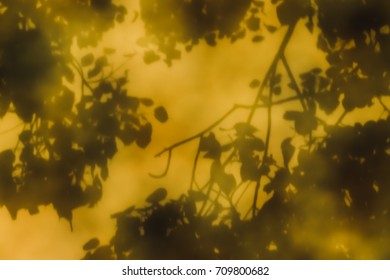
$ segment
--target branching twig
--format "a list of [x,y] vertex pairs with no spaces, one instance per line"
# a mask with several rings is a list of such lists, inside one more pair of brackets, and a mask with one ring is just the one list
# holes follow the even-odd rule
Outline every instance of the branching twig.
[[[230,115],[235,111],[238,109],[252,109],[254,105],[252,105],[235,104],[231,109],[211,125],[205,129],[204,129],[200,132],[197,133],[166,148],[161,151],[154,156],[158,157],[165,153],[189,142],[197,138],[199,138],[205,134],[213,129],[221,123]],[[295,96],[285,98],[271,103],[271,106],[280,105],[284,104],[292,101],[299,100],[299,98]],[[257,106],[256,104],[256,109],[264,108],[268,108],[268,105],[262,104],[258,104]]]
[[289,41],[290,40],[296,25],[296,23],[290,25],[277,52],[272,62],[272,63],[267,71],[265,76],[260,87],[257,95],[254,101],[250,112],[247,120],[247,124],[251,122],[257,107],[257,105],[261,99],[264,89],[269,79],[279,60],[283,54],[286,47]]
[[[272,105],[273,93],[273,89],[271,86],[269,89],[269,101],[267,117],[267,129],[265,141],[265,147],[262,159],[261,165],[259,170],[262,172],[262,170],[264,170],[266,159],[267,161],[268,152],[269,148],[271,131],[272,123]],[[259,192],[261,185],[262,174],[260,174],[260,176],[256,184],[255,189],[252,206],[252,217],[253,219],[256,215],[257,207],[257,201]],[[271,72],[270,79],[275,75],[277,62]]]
[[304,101],[304,97],[302,93],[299,88],[299,86],[294,76],[290,67],[284,54],[284,52],[281,56],[281,59],[284,66],[291,81],[293,85],[296,92],[297,96],[299,99],[303,109],[305,110],[303,111],[307,111],[307,107]]

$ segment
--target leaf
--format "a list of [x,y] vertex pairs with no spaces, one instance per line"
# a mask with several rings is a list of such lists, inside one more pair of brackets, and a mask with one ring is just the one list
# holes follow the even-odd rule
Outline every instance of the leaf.
[[243,122],[239,122],[234,125],[234,129],[236,130],[236,133],[238,137],[250,136],[254,135],[252,134],[258,130],[255,127],[248,123]]
[[234,176],[231,174],[221,173],[216,179],[217,184],[219,185],[222,191],[226,194],[230,194],[236,185],[236,181]]
[[255,31],[259,30],[260,26],[260,18],[257,17],[252,14],[252,15],[246,22],[246,26],[247,26],[249,30],[254,31]]
[[103,67],[97,66],[94,67],[94,68],[88,71],[87,75],[89,79],[90,79],[96,76],[101,72]]
[[270,33],[274,33],[277,29],[277,27],[270,25],[264,24],[264,25],[266,28]]
[[249,85],[251,89],[252,88],[257,88],[259,87],[261,83],[260,80],[256,79],[255,79],[251,81]]
[[148,98],[141,98],[140,101],[142,104],[148,107],[153,105],[154,103],[152,99]]
[[199,150],[206,153],[204,157],[207,158],[214,159],[216,160],[220,158],[221,154],[221,147],[220,143],[216,140],[214,133],[210,133],[207,137],[201,137],[199,146]]
[[306,113],[302,113],[295,121],[295,129],[297,132],[298,133],[302,135],[305,135],[310,133],[317,128],[317,121],[314,115],[309,112],[304,112]]
[[252,38],[252,42],[256,43],[260,42],[264,40],[264,37],[260,35],[257,35]]
[[146,198],[146,202],[147,202],[151,204],[156,204],[160,202],[161,201],[166,198],[167,194],[167,190],[164,188],[158,188],[151,194]]
[[138,133],[138,131],[133,127],[129,124],[125,124],[124,129],[119,131],[118,134],[118,138],[122,141],[124,145],[129,145],[135,141]]
[[151,124],[149,123],[144,124],[146,125],[141,126],[140,130],[138,132],[136,143],[140,148],[144,148],[151,142],[152,128]]
[[32,133],[31,130],[25,130],[19,134],[19,140],[24,144],[28,143],[28,141],[29,143],[32,137]]
[[107,180],[107,179],[109,175],[109,171],[107,166],[103,166],[101,169],[100,176],[101,174],[101,177],[104,181]]
[[66,65],[65,65],[63,69],[63,73],[65,78],[69,83],[73,83],[74,81],[74,74],[70,67]]
[[92,239],[88,241],[88,242],[84,244],[83,249],[83,250],[87,251],[95,249],[100,243],[100,241],[96,238],[92,238]]
[[287,169],[288,167],[288,165],[291,160],[293,155],[295,151],[295,148],[291,143],[292,138],[285,138],[281,144],[281,148],[283,157],[284,165]]
[[209,33],[204,36],[206,43],[210,46],[215,46],[217,45],[216,40],[216,35],[213,31],[212,33]]
[[144,54],[143,59],[146,64],[150,64],[155,62],[159,60],[160,58],[160,56],[156,54],[153,50],[151,50],[144,52]]
[[279,86],[273,88],[273,93],[276,95],[280,95],[281,93],[281,87]]
[[94,55],[91,53],[90,53],[86,55],[81,58],[81,62],[80,60],[82,66],[84,67],[88,66],[92,64],[94,60]]
[[160,106],[161,107],[157,107],[154,111],[154,115],[156,119],[162,123],[166,122],[168,119],[168,115],[166,109],[164,107]]
[[74,92],[67,88],[68,87],[63,86],[63,90],[62,95],[60,99],[60,104],[63,110],[64,109],[66,111],[71,111],[74,103],[75,97],[75,96]]
[[298,111],[292,110],[288,110],[290,111],[286,111],[283,117],[286,120],[292,120],[294,121],[299,118],[302,114],[303,113]]
[[89,206],[90,207],[92,207],[101,199],[102,195],[102,184],[98,176],[95,176],[93,182],[93,184],[87,187],[84,192],[85,199]]
[[8,165],[12,165],[15,160],[15,156],[14,152],[10,149],[7,149],[0,153],[0,162],[1,166]]
[[261,174],[259,169],[257,165],[258,161],[257,159],[253,157],[251,158],[245,159],[242,163],[240,170],[240,174],[242,181],[248,181],[246,180],[256,181],[259,179]]

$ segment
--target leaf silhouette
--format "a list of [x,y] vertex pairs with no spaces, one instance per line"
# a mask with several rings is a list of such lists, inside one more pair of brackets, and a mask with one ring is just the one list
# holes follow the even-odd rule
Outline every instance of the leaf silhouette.
[[151,204],[156,204],[165,199],[167,195],[167,190],[164,188],[158,188],[151,194],[146,198],[146,202],[150,203]]
[[83,249],[83,250],[87,251],[95,249],[98,245],[99,247],[100,242],[97,238],[93,238],[88,241],[88,242],[84,244]]
[[81,58],[81,62],[80,60],[82,66],[85,67],[91,65],[92,65],[92,64],[94,60],[95,59],[93,54],[91,53],[90,53],[86,55]]
[[151,142],[152,128],[151,124],[149,123],[144,124],[146,125],[141,126],[141,127],[138,132],[138,134],[136,140],[136,144],[141,148],[145,148]]
[[154,115],[156,119],[162,123],[166,122],[168,119],[168,115],[164,107],[160,106],[161,107],[157,107],[154,111]]
[[291,143],[292,138],[287,138],[282,141],[281,146],[283,158],[284,165],[287,169],[288,167],[288,165],[295,151],[295,148]]

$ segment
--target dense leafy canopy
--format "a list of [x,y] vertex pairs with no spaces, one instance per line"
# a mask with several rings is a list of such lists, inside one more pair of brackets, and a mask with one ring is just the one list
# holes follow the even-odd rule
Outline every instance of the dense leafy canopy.
[[[108,162],[117,152],[118,139],[126,146],[134,142],[141,148],[147,147],[151,139],[152,126],[144,116],[144,109],[153,105],[153,100],[131,96],[126,91],[127,73],[119,74],[113,70],[108,57],[116,50],[104,49],[100,55],[89,53],[78,59],[73,56],[71,49],[75,44],[81,49],[98,46],[103,33],[114,27],[116,22],[123,22],[126,11],[125,7],[114,5],[110,0],[76,1],[39,1],[25,0],[11,1],[1,0],[0,5],[0,17],[2,24],[0,30],[0,116],[4,117],[7,113],[15,113],[24,125],[15,148],[0,152],[0,162],[2,169],[0,184],[0,206],[5,205],[14,219],[19,209],[27,209],[31,214],[38,213],[38,206],[52,204],[60,216],[72,221],[72,209],[85,205],[93,206],[102,196],[102,183],[109,175]],[[155,112],[156,118],[161,121],[166,121],[168,117],[164,107],[158,107]]]
[[[250,111],[247,120],[238,120],[232,131],[227,131],[227,138],[215,131],[228,115],[241,107],[236,106],[207,129],[162,151],[170,155],[176,147],[198,138],[199,145],[194,164],[194,174],[199,161],[212,161],[209,180],[202,187],[193,175],[191,190],[179,199],[150,207],[135,209],[117,216],[117,231],[112,240],[110,256],[118,258],[205,258],[209,259],[266,258],[354,258],[359,256],[358,248],[324,249],[317,244],[296,241],[297,233],[304,236],[306,231],[321,230],[322,236],[345,230],[357,231],[363,238],[375,238],[377,248],[385,247],[388,241],[389,231],[388,203],[390,198],[388,169],[390,165],[390,125],[389,110],[384,100],[390,94],[389,73],[390,10],[387,1],[326,1],[284,0],[272,1],[281,27],[287,26],[288,30],[264,80],[254,79],[249,86],[259,91],[253,105],[245,107]],[[147,31],[168,63],[180,56],[180,45],[185,45],[188,51],[202,39],[211,46],[217,45],[219,39],[230,38],[232,42],[250,32],[255,32],[255,36],[261,36],[262,27],[273,33],[274,27],[266,25],[262,11],[263,1],[142,1],[142,15]],[[310,33],[318,27],[318,49],[326,53],[329,65],[307,70],[296,78],[284,53],[298,21],[304,21]],[[272,107],[295,100],[300,101],[301,110],[293,105],[284,112],[284,120],[293,123],[294,131],[285,139],[271,139],[272,121]],[[362,109],[368,110],[378,103],[383,112],[379,119],[372,119],[368,112],[365,122],[344,121],[350,114]],[[238,213],[236,205],[250,186],[254,187],[253,202],[247,213]],[[277,163],[270,150],[270,141],[278,141],[283,161]],[[258,124],[253,121],[254,111],[263,109],[268,111],[268,121]],[[272,196],[263,206],[257,205],[260,191]],[[327,122],[320,116],[340,113],[337,122]],[[389,258],[388,252],[379,250],[376,258]],[[86,257],[95,259],[97,251],[89,250]],[[265,137],[259,135],[259,130],[267,131]],[[303,140],[304,144],[295,145],[297,139]]]
[[[376,246],[385,247],[389,240],[389,216],[390,116],[386,102],[390,93],[390,4],[381,0],[312,0],[287,0],[271,1],[280,26],[269,24],[263,8],[271,3],[255,0],[172,0],[168,1],[140,0],[141,18],[145,25],[146,35],[138,41],[145,47],[144,62],[151,63],[163,58],[168,65],[202,41],[213,47],[226,38],[233,42],[250,34],[253,43],[261,42],[264,34],[284,27],[287,31],[263,80],[255,79],[248,85],[259,92],[251,105],[235,106],[207,129],[163,150],[159,155],[168,153],[170,162],[174,149],[191,141],[198,141],[190,189],[178,199],[166,201],[167,191],[160,187],[146,199],[147,206],[138,208],[134,206],[112,216],[117,221],[117,230],[110,244],[102,246],[96,238],[85,243],[86,258],[214,259],[265,258],[355,258],[357,249],[351,248],[318,253],[318,245],[296,241],[296,234],[315,229],[325,235],[334,230],[355,230],[364,238],[376,238]],[[107,163],[116,153],[118,140],[128,145],[134,142],[143,149],[151,140],[152,127],[141,111],[153,104],[152,100],[130,96],[126,90],[127,74],[119,75],[110,69],[109,56],[112,50],[105,50],[102,55],[89,53],[79,59],[72,57],[71,48],[75,41],[79,48],[96,47],[103,33],[114,26],[115,21],[122,21],[126,10],[108,0],[74,1],[10,1],[0,0],[0,17],[6,28],[0,27],[0,115],[15,112],[24,124],[16,148],[0,152],[0,205],[5,205],[14,218],[21,207],[35,213],[40,205],[52,204],[60,216],[71,221],[73,208],[85,205],[93,206],[101,197],[102,183],[109,175]],[[327,65],[293,74],[285,53],[297,24],[302,21],[317,39],[319,50],[326,53]],[[273,107],[298,100],[299,106],[284,107],[283,118],[293,128],[289,136],[283,139],[273,139]],[[238,119],[232,129],[218,130],[220,124],[237,109],[249,110],[246,119]],[[365,122],[344,121],[353,113],[370,111],[375,106],[384,112],[376,120],[368,114]],[[200,162],[209,162],[211,175],[203,185],[196,179],[196,169]],[[248,190],[253,190],[252,201],[248,211],[240,212],[237,205]],[[162,123],[169,119],[164,107],[155,107],[153,113],[155,118]],[[267,119],[261,123],[253,121],[256,110],[265,110]],[[281,160],[274,157],[270,142],[279,143]],[[388,251],[379,251],[376,258],[389,258]],[[322,117],[339,114],[336,123]],[[259,197],[264,194],[270,198],[260,206]],[[76,90],[73,85],[80,79],[81,87]]]

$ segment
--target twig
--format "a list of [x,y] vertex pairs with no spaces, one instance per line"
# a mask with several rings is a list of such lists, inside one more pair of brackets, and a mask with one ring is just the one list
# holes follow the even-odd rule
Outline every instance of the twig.
[[251,122],[255,112],[258,104],[262,96],[263,91],[272,73],[274,68],[276,68],[276,65],[284,52],[285,49],[289,41],[290,40],[296,25],[296,23],[290,25],[276,54],[272,62],[272,63],[267,71],[265,76],[263,80],[257,95],[254,101],[250,112],[247,120],[247,124]]
[[172,150],[169,150],[168,154],[168,158],[166,167],[162,174],[157,175],[155,174],[149,173],[149,177],[150,176],[154,178],[160,178],[164,177],[168,173],[171,161],[172,154]]
[[193,184],[195,180],[195,176],[197,164],[199,158],[200,152],[200,145],[199,145],[196,153],[193,165],[191,176],[190,187],[189,189],[192,190]]
[[[262,171],[265,165],[266,159],[267,159],[270,141],[271,130],[272,124],[272,107],[273,89],[271,86],[269,89],[269,101],[267,117],[267,129],[265,143],[265,147],[264,151],[260,168],[260,171]],[[256,215],[257,207],[257,201],[260,188],[261,184],[262,174],[260,174],[260,176],[256,184],[255,189],[252,206],[252,217],[253,219]],[[277,63],[276,63],[270,76],[270,80],[274,76],[276,71]]]
[[[231,109],[211,125],[205,129],[193,135],[166,148],[161,151],[154,156],[158,157],[165,153],[191,141],[202,136],[213,129],[222,122],[231,114],[238,109],[252,109],[254,105],[251,105],[235,104]],[[298,100],[299,98],[295,96],[285,98],[271,103],[271,106],[279,105],[293,101]],[[259,104],[254,107],[257,109],[264,108],[268,108],[268,105],[263,104]]]
[[390,113],[390,110],[389,109],[383,101],[380,96],[377,96],[377,98],[381,105],[387,113]]
[[281,59],[284,66],[290,79],[294,86],[297,96],[299,99],[304,111],[307,111],[307,107],[304,101],[304,97],[302,93],[299,88],[299,86],[294,76],[290,67],[284,54],[284,53],[281,55]]

